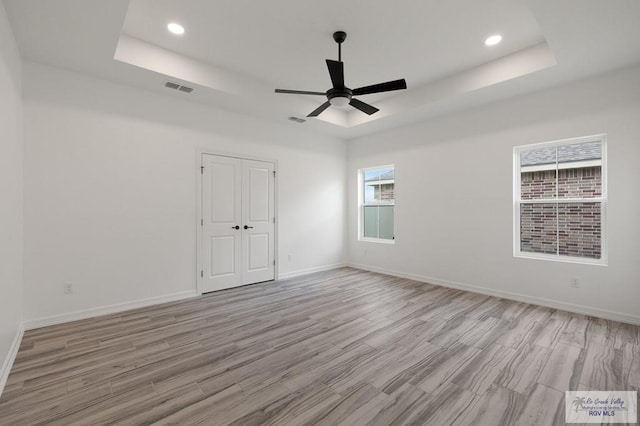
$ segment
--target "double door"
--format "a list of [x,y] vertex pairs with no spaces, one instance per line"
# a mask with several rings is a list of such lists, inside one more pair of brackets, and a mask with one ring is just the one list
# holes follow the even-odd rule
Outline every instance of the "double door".
[[248,284],[275,279],[275,221],[274,192],[275,170],[274,163],[206,154],[202,154],[202,269],[201,276],[203,293]]

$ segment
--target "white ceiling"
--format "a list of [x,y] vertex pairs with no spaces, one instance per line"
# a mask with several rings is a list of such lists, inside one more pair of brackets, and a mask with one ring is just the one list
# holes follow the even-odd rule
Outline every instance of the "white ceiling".
[[[486,62],[512,52],[544,41],[533,15],[521,0],[470,1],[466,0],[431,1],[400,0],[385,2],[330,0],[307,2],[296,0],[258,1],[250,0],[226,2],[222,8],[207,0],[131,0],[123,30],[125,34],[266,83],[274,87],[290,87],[326,91],[330,84],[324,58],[337,59],[337,46],[330,35],[337,30],[345,30],[348,35],[343,47],[346,79],[351,88],[405,77],[415,87]],[[505,42],[493,48],[486,48],[483,44],[486,37],[497,32],[505,33]],[[184,35],[177,37],[166,31],[166,24],[173,20],[181,23],[188,29]]]
[[[103,78],[292,125],[348,139],[415,121],[524,93],[640,62],[640,2],[636,0],[421,0],[367,0],[307,2],[292,0],[248,1],[174,0],[4,0],[21,52],[26,59],[94,75]],[[356,87],[406,77],[409,90],[361,97],[382,111],[369,117],[358,111],[331,109],[302,125],[285,121],[289,115],[304,116],[326,99],[319,97],[273,94],[273,88],[325,91],[331,86],[324,59],[337,59],[337,47],[330,35],[338,29],[349,33],[342,50],[347,86]],[[165,89],[162,84],[166,80],[185,82],[197,89],[190,95]],[[180,22],[186,29],[184,36],[174,36],[165,29],[169,21]],[[505,39],[500,45],[490,48],[483,45],[486,36],[499,32]]]

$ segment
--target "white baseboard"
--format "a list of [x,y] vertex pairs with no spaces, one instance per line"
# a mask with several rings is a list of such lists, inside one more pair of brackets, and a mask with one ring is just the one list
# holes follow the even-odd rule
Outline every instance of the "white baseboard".
[[278,279],[287,279],[305,275],[317,272],[327,271],[344,267],[348,265],[345,263],[336,263],[338,264],[333,264],[317,267],[300,270],[283,273],[279,273]]
[[11,369],[15,360],[19,348],[21,344],[24,333],[24,326],[20,325],[8,353],[5,358],[0,369],[0,397],[2,394],[5,386]]
[[25,320],[24,325],[25,330],[29,330],[68,322],[100,316],[153,305],[186,299],[197,296],[197,292],[194,290],[153,297],[127,302],[83,310],[40,318]]
[[570,312],[622,322],[634,325],[640,325],[640,316],[630,314],[611,311],[598,308],[580,305],[564,302],[533,296],[462,283],[438,279],[415,274],[407,273],[366,265],[349,263],[347,266],[358,269],[385,274],[441,286],[451,288],[517,301]]

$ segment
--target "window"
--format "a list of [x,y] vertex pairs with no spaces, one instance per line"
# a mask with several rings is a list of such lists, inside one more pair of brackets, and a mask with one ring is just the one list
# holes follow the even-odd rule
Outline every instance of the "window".
[[395,178],[394,165],[363,169],[359,170],[360,232],[360,239],[383,242],[393,242],[394,238]]
[[518,147],[514,148],[514,256],[597,264],[606,264],[605,214],[606,210],[606,146],[605,134],[567,140]]

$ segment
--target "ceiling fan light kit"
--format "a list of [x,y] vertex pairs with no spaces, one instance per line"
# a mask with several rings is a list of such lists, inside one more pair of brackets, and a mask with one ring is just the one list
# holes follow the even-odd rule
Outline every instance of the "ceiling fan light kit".
[[325,92],[321,92],[281,89],[275,89],[275,93],[313,95],[327,96],[327,101],[306,116],[309,117],[316,117],[330,106],[341,107],[349,105],[369,115],[376,113],[379,109],[372,106],[353,97],[363,95],[391,91],[406,89],[407,87],[405,79],[401,79],[358,88],[353,90],[345,86],[344,79],[344,65],[341,59],[341,45],[346,40],[347,34],[343,31],[338,31],[333,34],[333,39],[338,45],[338,61],[327,59],[326,61],[333,87]]

